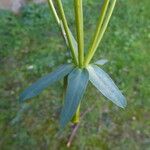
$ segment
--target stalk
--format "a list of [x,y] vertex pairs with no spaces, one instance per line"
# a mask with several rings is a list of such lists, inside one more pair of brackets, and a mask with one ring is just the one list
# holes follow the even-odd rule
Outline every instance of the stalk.
[[75,15],[76,25],[77,37],[78,49],[78,53],[79,67],[81,67],[82,69],[84,58],[84,34],[83,19],[83,11],[82,0],[74,0]]
[[73,43],[72,42],[70,33],[68,25],[67,20],[65,16],[65,15],[61,1],[62,0],[56,0],[58,5],[58,8],[60,12],[60,14],[64,28],[64,30],[65,30],[68,41],[70,47],[73,60],[76,66],[77,64],[78,66],[78,60],[77,60],[75,55],[75,51],[73,47]]
[[57,24],[61,30],[61,32],[65,41],[67,45],[68,47],[69,45],[68,40],[66,36],[66,31],[65,33],[64,27],[61,20],[60,19],[58,15],[54,5],[53,0],[47,0],[50,8],[51,9],[57,23]]
[[57,13],[52,0],[48,0],[49,7],[50,7],[52,11],[56,21],[59,26],[60,26],[60,20]]
[[72,119],[72,123],[75,124],[79,123],[80,119],[80,103],[75,114]]
[[88,51],[88,54],[86,58],[86,61],[90,59],[92,58],[90,58],[95,51],[96,51],[95,46],[97,42],[98,37],[100,33],[102,26],[106,13],[108,7],[109,1],[110,0],[104,0],[101,11],[100,10],[100,14],[98,22],[94,36],[92,39],[92,41]]
[[106,15],[106,18],[102,26],[101,31],[100,31],[96,42],[94,46],[94,50],[89,50],[88,54],[85,61],[85,66],[87,66],[90,62],[94,55],[97,48],[101,41],[106,30],[112,14],[116,3],[116,0],[113,0],[113,2],[112,0],[108,11]]

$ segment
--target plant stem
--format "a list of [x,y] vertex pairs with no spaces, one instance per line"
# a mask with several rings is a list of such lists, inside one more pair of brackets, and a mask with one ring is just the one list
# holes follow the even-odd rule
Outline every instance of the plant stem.
[[[73,130],[71,134],[67,143],[67,147],[70,147],[74,138],[81,123],[81,121],[80,122],[76,124],[73,128]],[[93,105],[84,112],[81,116],[81,120],[84,120],[83,119],[86,115],[86,114],[90,112],[94,109],[95,105],[96,104]]]
[[103,27],[101,31],[99,36],[98,41],[96,44],[96,50],[98,46],[101,41],[104,34],[106,30],[111,17],[116,3],[116,0],[113,0],[110,5],[110,10],[109,8],[108,12],[106,16],[106,19],[103,25]]
[[81,67],[82,69],[84,58],[84,34],[83,19],[83,11],[82,0],[74,0],[75,15],[76,23],[77,38],[78,48],[78,53],[79,67]]
[[56,0],[58,5],[58,8],[60,12],[60,14],[64,28],[64,30],[65,30],[68,41],[70,47],[73,60],[76,66],[77,64],[78,66],[78,60],[76,59],[75,52],[71,38],[71,37],[68,25],[67,20],[65,16],[65,15],[61,1],[62,0]]
[[[68,48],[69,48],[68,50],[68,52],[70,48],[69,45],[68,40],[66,34],[63,23],[62,22],[62,21],[58,15],[58,14],[54,5],[53,0],[48,0],[48,2],[50,9],[51,9],[57,23],[57,24],[61,30],[62,35],[65,41]],[[75,50],[76,60],[78,57],[78,49],[77,44],[75,40],[73,35],[72,34],[70,30],[69,29],[69,33],[71,36],[72,42]]]
[[85,61],[85,66],[87,66],[90,62],[93,57],[98,46],[101,41],[104,34],[106,30],[112,14],[116,3],[116,0],[112,0],[108,11],[106,15],[106,18],[101,29],[101,31],[100,31],[98,36],[97,41],[94,46],[94,50],[89,50],[88,54]]
[[60,19],[58,15],[54,5],[53,0],[48,0],[48,2],[50,9],[51,9],[57,23],[57,24],[61,30],[61,32],[65,41],[67,45],[68,47],[69,45],[68,40],[66,36],[66,31],[65,33],[64,27],[61,20]]
[[60,20],[57,13],[52,0],[48,0],[48,3],[52,11],[56,21],[59,26],[60,26]]
[[87,63],[91,58],[93,53],[96,51],[95,46],[97,42],[98,37],[102,27],[103,22],[105,17],[109,2],[109,0],[104,0],[100,13],[100,14],[98,22],[94,36],[92,39],[92,41],[88,51],[88,54],[85,61],[85,64],[87,64]]
[[72,123],[75,124],[79,123],[80,119],[80,103],[75,114],[72,119]]

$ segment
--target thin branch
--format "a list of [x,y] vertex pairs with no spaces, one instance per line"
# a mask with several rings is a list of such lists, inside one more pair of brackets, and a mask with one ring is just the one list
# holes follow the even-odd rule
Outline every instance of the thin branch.
[[86,114],[90,112],[94,109],[95,105],[93,105],[93,106],[89,108],[81,115],[80,122],[77,124],[75,124],[74,123],[72,132],[67,143],[67,147],[70,147],[74,138],[81,123],[81,122],[86,115]]

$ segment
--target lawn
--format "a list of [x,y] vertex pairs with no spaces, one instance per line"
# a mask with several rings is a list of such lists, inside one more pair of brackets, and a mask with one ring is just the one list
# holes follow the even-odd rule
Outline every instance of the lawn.
[[[42,4],[38,5],[30,3],[21,10],[20,14],[16,15],[6,10],[0,10],[0,149],[3,150],[59,150],[65,150],[67,141],[71,130],[69,124],[65,129],[63,133],[59,134],[59,114],[62,106],[63,82],[61,81],[45,90],[38,96],[30,100],[21,107],[18,100],[19,94],[28,86],[42,76],[52,71],[54,67],[66,61],[68,55],[66,46],[53,17],[46,4]],[[110,61],[102,68],[111,76],[127,98],[128,105],[124,110],[117,107],[105,98],[90,84],[89,85],[81,105],[82,113],[92,106],[95,107],[80,121],[82,122],[70,149],[75,150],[150,150],[150,102],[149,98],[150,94],[150,51],[149,53],[150,45],[149,43],[150,39],[150,0],[118,0],[115,10],[107,31],[93,61],[98,59],[105,58]],[[84,0],[85,30],[86,37],[85,39],[87,48],[98,18],[100,6],[99,0]],[[64,0],[66,14],[69,21],[69,25],[73,33],[75,33],[74,19],[72,11],[73,7],[71,2]]]

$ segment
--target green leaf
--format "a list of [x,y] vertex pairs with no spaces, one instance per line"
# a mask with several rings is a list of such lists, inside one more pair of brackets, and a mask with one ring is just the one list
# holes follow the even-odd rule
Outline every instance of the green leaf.
[[76,68],[69,74],[68,79],[68,85],[67,87],[65,100],[63,108],[61,114],[60,121],[61,127],[65,127],[65,126],[72,118],[75,113],[80,102],[83,96],[87,86],[89,79],[89,75],[87,70],[85,69],[80,69]]
[[106,59],[101,59],[93,63],[99,66],[100,64],[100,66],[104,65],[109,61]]
[[126,104],[126,100],[125,98],[120,91],[113,81],[109,76],[107,73],[106,73],[101,69],[97,66],[95,65],[89,65],[87,69],[88,69],[89,73],[89,78],[93,85],[106,97],[118,106],[123,108],[125,107],[127,103]]
[[36,82],[29,87],[21,94],[19,99],[21,102],[31,98],[37,95],[50,85],[57,81],[61,79],[72,71],[74,67],[72,66],[74,65],[69,64],[65,64],[61,66],[58,69],[51,73],[41,78]]

